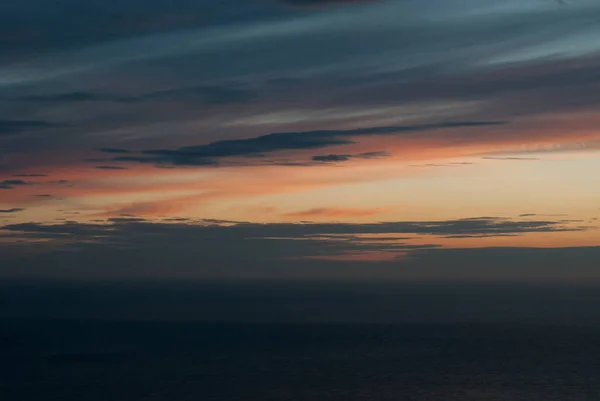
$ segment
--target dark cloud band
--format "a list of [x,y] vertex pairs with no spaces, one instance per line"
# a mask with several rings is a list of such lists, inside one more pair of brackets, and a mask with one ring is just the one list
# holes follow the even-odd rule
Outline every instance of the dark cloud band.
[[[203,145],[181,147],[177,149],[156,149],[142,151],[140,156],[122,156],[114,159],[114,161],[195,166],[210,165],[216,164],[219,159],[231,157],[260,155],[285,150],[303,150],[323,148],[334,146],[354,144],[349,138],[355,138],[371,136],[401,135],[407,133],[421,132],[445,129],[468,128],[478,128],[503,124],[503,122],[489,121],[460,121],[418,125],[373,127],[345,130],[322,130],[299,132],[274,133],[247,139],[222,140]],[[385,155],[381,152],[362,153],[356,156],[346,155],[337,155],[337,159],[348,159],[352,157],[367,158],[379,157]],[[126,153],[126,150],[104,149],[103,152],[116,153]],[[321,160],[319,155],[315,161],[334,161],[332,160]],[[324,157],[336,158],[336,155]]]

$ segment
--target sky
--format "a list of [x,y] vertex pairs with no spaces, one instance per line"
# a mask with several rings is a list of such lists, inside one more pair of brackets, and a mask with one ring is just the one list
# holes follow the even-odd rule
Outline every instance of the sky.
[[192,278],[196,279],[365,278],[443,280],[593,281],[600,279],[600,113],[600,0],[142,0],[100,2],[24,0],[0,3],[0,278],[117,279]]

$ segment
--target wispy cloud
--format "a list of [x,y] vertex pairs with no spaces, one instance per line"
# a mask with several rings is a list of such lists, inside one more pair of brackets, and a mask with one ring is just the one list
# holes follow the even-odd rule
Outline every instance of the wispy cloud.
[[99,102],[130,103],[155,102],[168,101],[186,102],[195,98],[199,98],[208,104],[225,104],[251,100],[256,95],[253,91],[240,88],[225,86],[198,86],[196,87],[187,87],[158,91],[136,95],[123,95],[107,93],[87,92],[81,92],[59,93],[43,95],[34,95],[21,97],[14,99],[14,101],[23,102],[46,103],[76,103]]
[[107,165],[102,165],[98,166],[95,166],[96,169],[105,170],[126,170],[127,168],[121,166]]
[[[408,254],[417,257],[427,256],[441,246],[436,239],[463,236],[482,240],[487,237],[575,231],[583,231],[589,229],[575,224],[549,220],[528,221],[487,217],[483,218],[439,221],[405,222],[400,221],[368,224],[333,223],[275,223],[267,224],[206,220],[167,221],[149,220],[135,216],[126,215],[95,223],[66,222],[55,224],[25,223],[3,225],[0,236],[11,241],[1,241],[1,247],[22,260],[26,254],[29,266],[36,266],[42,260],[65,261],[54,265],[61,266],[66,262],[70,270],[93,266],[100,269],[95,274],[107,274],[113,267],[129,273],[129,261],[137,260],[134,265],[139,266],[140,260],[144,260],[144,267],[159,268],[143,273],[164,275],[177,274],[173,269],[194,267],[195,274],[206,277],[230,266],[240,276],[259,273],[266,267],[278,266],[284,261],[308,259],[362,261],[397,261],[399,256]],[[414,243],[409,239],[414,236],[424,237],[425,243]],[[98,257],[90,261],[88,252],[94,252]],[[89,262],[78,266],[82,257]],[[60,268],[50,274],[60,274]],[[364,235],[375,235],[366,239]]]
[[23,174],[15,174],[14,177],[47,177],[47,175],[45,174],[27,173]]
[[393,207],[389,207],[385,208],[363,208],[365,209],[357,208],[316,208],[283,214],[287,217],[302,218],[346,218],[372,216],[383,213],[389,210],[393,209]]
[[9,209],[0,209],[0,213],[2,213],[7,214],[20,212],[26,210],[23,208],[13,208]]
[[[200,220],[193,223],[173,225],[168,225],[158,222],[146,221],[141,226],[138,222],[120,218],[109,220],[119,224],[114,226],[86,223],[52,224],[28,223],[7,225],[1,228],[15,233],[22,232],[25,237],[57,238],[66,233],[89,233],[94,237],[105,237],[100,234],[115,232],[115,238],[122,240],[126,239],[119,234],[122,230],[159,231],[164,229],[166,234],[170,230],[215,232],[219,230],[237,232],[244,238],[254,237],[299,239],[306,238],[319,238],[325,235],[347,235],[352,236],[360,234],[405,234],[443,236],[463,235],[468,236],[489,236],[513,234],[562,232],[569,231],[585,231],[594,227],[573,225],[571,221],[557,220],[517,220],[493,217],[438,221],[405,221],[373,223],[272,223],[268,224],[209,220]],[[137,220],[137,214],[147,210],[146,204],[136,204],[127,210],[120,209],[121,215],[132,216]],[[314,214],[331,211],[335,214],[337,209],[314,209],[305,213]],[[345,209],[338,209],[342,214]],[[149,207],[154,212],[153,205]],[[105,240],[99,238],[100,243]]]
[[141,216],[148,217],[167,216],[176,214],[182,210],[185,205],[180,201],[174,200],[176,201],[151,202],[137,202],[124,205],[111,209],[109,211],[97,214],[96,217],[107,217],[111,220],[115,216],[124,216],[137,217]]
[[16,135],[24,132],[46,128],[54,127],[55,125],[51,123],[43,121],[36,121],[14,120],[0,120],[0,136]]
[[507,157],[497,156],[485,156],[487,157],[482,157],[482,159],[491,160],[512,160],[519,161],[517,160],[529,161],[540,160],[540,158],[530,157],[513,157],[505,156]]
[[379,1],[380,0],[279,0],[283,3],[291,6],[298,7],[305,7],[309,8],[320,7],[333,6],[350,5],[372,3]]
[[322,162],[342,162],[347,161],[353,159],[370,159],[389,156],[388,152],[381,151],[379,152],[368,152],[356,154],[339,154],[319,155],[313,156],[312,159],[313,161]]
[[[302,150],[322,148],[333,146],[355,144],[347,138],[378,136],[399,135],[418,132],[462,128],[473,128],[499,125],[504,123],[492,121],[463,121],[432,124],[397,126],[386,126],[341,130],[322,130],[298,132],[273,133],[252,138],[244,139],[221,140],[204,145],[188,146],[175,149],[158,149],[141,151],[141,156],[121,156],[114,159],[115,161],[197,166],[216,164],[217,160],[229,157],[258,155],[286,150]],[[344,155],[338,157],[348,159],[352,157],[367,158],[383,156],[381,152],[360,153],[358,156]],[[331,160],[320,160],[316,161],[333,161]]]
[[114,153],[121,154],[132,153],[132,152],[126,149],[118,148],[103,148],[99,151],[106,153]]
[[16,186],[30,185],[33,183],[22,180],[16,180],[12,179],[14,180],[6,180],[0,181],[0,189],[12,189]]

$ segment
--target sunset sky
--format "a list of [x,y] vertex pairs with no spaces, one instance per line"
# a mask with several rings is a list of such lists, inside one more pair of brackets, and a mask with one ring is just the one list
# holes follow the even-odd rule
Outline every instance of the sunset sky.
[[353,278],[369,277],[435,279],[600,280],[600,0],[177,0],[145,0],[85,2],[78,0],[20,0],[0,3],[0,278]]

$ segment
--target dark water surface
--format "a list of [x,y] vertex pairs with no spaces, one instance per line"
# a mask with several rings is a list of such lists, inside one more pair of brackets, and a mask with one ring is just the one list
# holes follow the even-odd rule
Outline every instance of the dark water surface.
[[4,400],[103,400],[397,400],[441,401],[462,400],[600,400],[600,329],[591,327],[475,324],[347,324],[175,323],[114,322],[62,320],[4,320],[2,324],[2,340],[0,366],[0,390]]
[[200,283],[162,282],[140,284],[0,282],[0,401],[89,401],[188,400],[243,401],[294,400],[493,401],[600,401],[600,287],[580,285],[405,283]]

